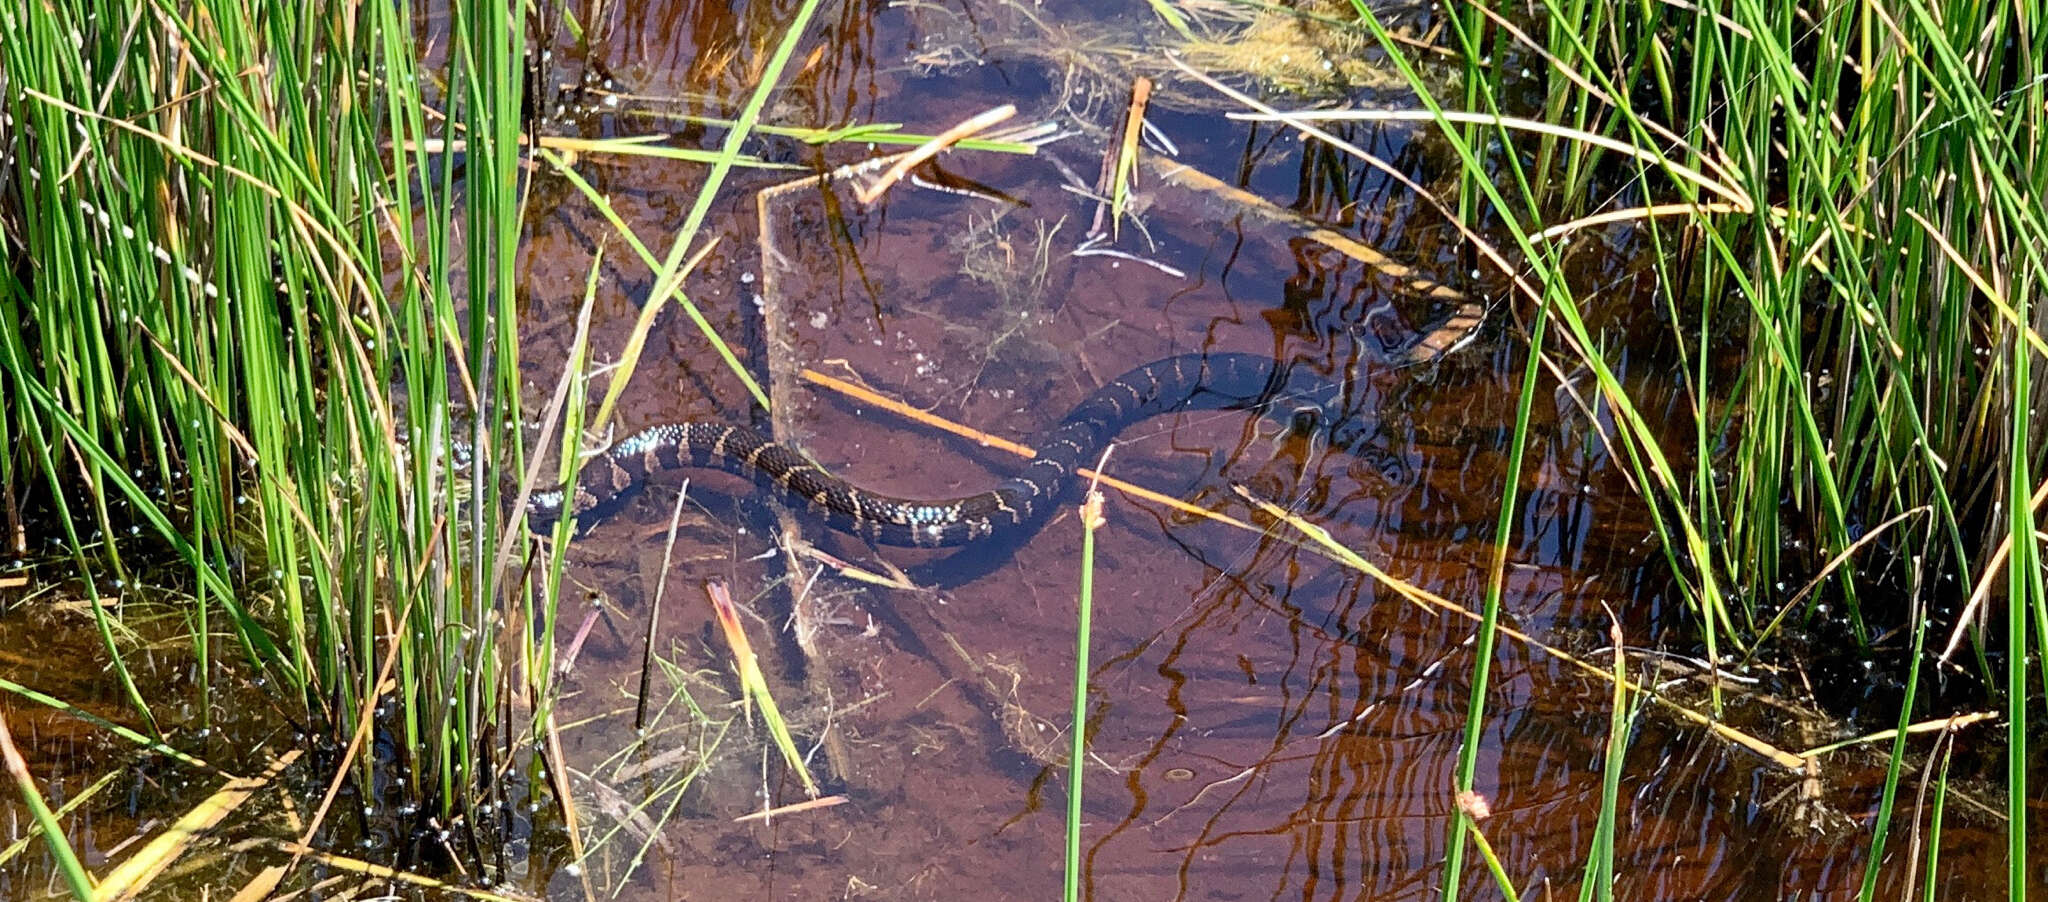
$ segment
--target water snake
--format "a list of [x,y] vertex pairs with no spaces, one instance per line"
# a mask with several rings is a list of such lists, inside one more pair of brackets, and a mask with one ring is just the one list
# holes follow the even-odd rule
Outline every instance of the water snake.
[[[798,452],[746,426],[707,422],[659,424],[628,436],[586,462],[577,481],[567,489],[534,494],[528,505],[529,522],[542,527],[568,512],[586,520],[616,507],[656,473],[690,467],[716,468],[746,476],[821,515],[832,528],[881,544],[920,547],[958,547],[1034,521],[1064,496],[1077,469],[1093,463],[1108,442],[1128,426],[1148,417],[1179,410],[1268,408],[1284,402],[1287,412],[1303,409],[1331,412],[1338,386],[1324,381],[1305,388],[1292,385],[1288,366],[1262,354],[1182,354],[1140,366],[1103,385],[1032,442],[1038,453],[1021,471],[992,490],[959,498],[932,500],[903,499],[870,492],[831,474]],[[1484,311],[1468,303],[1403,351],[1399,364],[1439,357],[1472,334]]]

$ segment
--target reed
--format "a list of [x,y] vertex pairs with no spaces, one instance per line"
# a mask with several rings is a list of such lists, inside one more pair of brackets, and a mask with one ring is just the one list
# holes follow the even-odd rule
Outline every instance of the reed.
[[[522,6],[480,3],[457,7],[446,66],[423,71],[420,23],[392,4],[357,7],[353,21],[327,7],[229,0],[172,6],[57,1],[0,8],[7,126],[7,266],[0,285],[0,430],[12,437],[2,470],[28,510],[48,511],[82,573],[129,577],[129,548],[169,546],[194,575],[192,649],[199,666],[191,700],[145,695],[128,681],[110,607],[91,606],[139,722],[164,730],[155,708],[187,700],[204,729],[224,662],[218,638],[274,684],[317,731],[345,741],[378,705],[379,649],[396,650],[395,714],[376,725],[396,736],[415,800],[442,814],[469,808],[494,753],[482,740],[512,679],[507,650],[527,648],[552,605],[506,564],[523,556],[524,530],[505,546],[495,474],[521,467],[512,256],[521,219],[518,126],[524,55]],[[442,452],[458,432],[477,449],[475,466],[459,472]],[[465,140],[461,156],[428,148],[458,130]]]
[[[1063,900],[1075,902],[1083,897],[1085,880],[1082,850],[1082,807],[1084,775],[1089,731],[1088,708],[1096,533],[1104,521],[1102,510],[1104,502],[1098,483],[1092,484],[1079,510],[1083,531],[1076,613],[1076,653],[1071,695],[1071,725],[1069,733],[1067,802],[1064,813]],[[1096,467],[1098,473],[1104,468],[1108,454],[1106,450]]]
[[[1592,376],[1622,458],[1632,469],[1711,658],[1725,664],[1759,652],[1788,620],[1811,628],[1832,620],[1859,643],[1884,634],[1910,636],[1900,727],[1914,719],[1924,660],[1958,653],[2005,699],[2010,897],[2025,894],[2029,693],[2048,685],[2037,624],[2048,623],[2036,528],[2042,443],[2032,396],[2042,341],[2033,305],[2048,281],[2048,219],[2038,202],[2047,183],[2048,60],[2030,26],[2044,11],[2035,3],[1910,2],[1781,8],[1746,0],[1717,7],[1546,1],[1532,10],[1481,3],[1454,8],[1442,21],[1464,60],[1461,96],[1438,96],[1368,7],[1355,3],[1358,20],[1407,77],[1465,172],[1457,200],[1467,220],[1498,226],[1501,271],[1517,275],[1518,302],[1555,321],[1561,346],[1531,345]],[[1625,227],[1647,242],[1677,346],[1692,432],[1688,444],[1662,442],[1624,383],[1580,294],[1560,270],[1560,250],[1573,235]],[[1899,739],[1867,853],[1873,868],[1885,855],[1905,750]],[[1502,110],[1508,87],[1535,83],[1540,109]],[[1455,898],[1464,836],[1454,829],[1446,894]],[[1512,128],[1508,113],[1543,120],[1545,131]],[[2004,609],[1978,622],[1978,606],[1997,594]]]
[[[527,492],[575,476],[584,417],[588,306],[539,432],[549,451],[526,447],[515,282],[527,182],[522,89],[529,76],[524,4],[457,2],[440,21],[389,3],[337,9],[260,0],[215,0],[168,6],[63,0],[0,8],[0,93],[7,117],[0,133],[0,221],[7,225],[0,293],[0,482],[24,509],[46,513],[80,572],[129,579],[129,549],[169,547],[192,574],[196,723],[162,723],[155,709],[180,699],[145,692],[128,679],[116,607],[93,603],[112,667],[147,734],[123,734],[158,750],[167,731],[204,729],[218,677],[248,667],[283,689],[287,714],[348,751],[328,795],[374,766],[361,752],[374,730],[421,815],[469,825],[485,835],[458,848],[494,849],[491,813],[513,810],[498,773],[541,764],[554,749],[555,623],[570,521],[558,522],[550,543],[530,537],[523,518]],[[800,4],[718,152],[681,156],[713,170],[687,220],[663,256],[630,242],[660,276],[590,427],[599,430],[635,362],[653,316],[673,300],[709,332],[679,285],[704,252],[697,233],[727,170],[757,162],[739,152],[818,4]],[[776,736],[794,768],[804,770],[786,729]],[[96,602],[102,580],[87,578],[78,587]],[[560,150],[621,149],[554,142]]]

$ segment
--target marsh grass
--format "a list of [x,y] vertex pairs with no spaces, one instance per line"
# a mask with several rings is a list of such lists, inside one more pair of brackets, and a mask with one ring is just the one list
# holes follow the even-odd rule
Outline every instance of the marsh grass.
[[[512,261],[522,219],[518,129],[524,54],[521,6],[464,5],[451,24],[449,64],[423,72],[420,27],[402,7],[369,5],[344,24],[324,7],[226,2],[173,7],[39,2],[0,9],[4,63],[6,276],[0,278],[0,410],[10,488],[65,536],[115,674],[151,740],[177,725],[183,746],[206,734],[224,665],[253,668],[283,692],[285,711],[340,745],[386,700],[395,702],[377,728],[394,737],[413,801],[440,815],[472,809],[498,784],[485,776],[500,756],[488,742],[506,691],[540,670],[517,670],[553,608],[508,565],[526,556],[524,531],[500,531],[498,474],[522,467]],[[98,604],[102,579],[131,580],[128,548],[167,545],[192,573],[193,698],[149,696],[129,680],[111,606]],[[379,698],[381,649],[395,652],[396,698]],[[459,429],[478,456],[464,472],[445,453]],[[454,130],[466,138],[459,158],[423,149]],[[163,723],[156,712],[190,703],[197,722]],[[346,767],[365,776],[372,764],[360,756]]]
[[[2048,620],[2035,528],[2041,442],[2034,382],[2042,345],[2033,306],[2048,278],[2048,216],[2042,209],[2048,59],[2030,25],[2044,12],[2037,4],[1914,3],[1785,8],[1743,1],[1720,8],[1544,2],[1535,7],[1455,6],[1443,19],[1447,41],[1465,60],[1462,97],[1434,94],[1407,49],[1360,3],[1357,18],[1414,88],[1465,175],[1456,202],[1467,215],[1483,210],[1505,236],[1493,265],[1516,277],[1517,303],[1558,327],[1559,348],[1531,336],[1545,367],[1588,372],[1617,427],[1611,440],[1634,473],[1711,659],[1724,664],[1763,652],[1781,618],[1822,633],[1835,629],[1875,660],[1877,637],[1904,637],[1887,666],[1904,673],[1898,726],[1933,713],[1916,706],[1926,669],[1944,643],[1943,666],[1971,671],[2004,700],[2009,896],[2026,893],[2030,696],[2048,685],[2038,637]],[[1575,234],[1631,229],[1652,246],[1669,327],[1680,342],[1693,446],[1665,449],[1625,389],[1561,264],[1560,251]],[[1901,730],[1868,847],[1863,897],[1870,898],[1890,839],[1907,747]],[[1565,131],[1525,133],[1471,117],[1533,116]],[[1456,897],[1465,836],[1453,829],[1446,894]],[[1534,84],[1541,110],[1502,110],[1503,97]],[[1612,875],[1612,845],[1601,844],[1587,874]],[[1737,368],[1716,329],[1740,322]],[[1471,718],[1479,719],[1487,656],[1480,654]],[[1458,787],[1472,785],[1468,759]]]
[[[254,669],[283,690],[285,713],[347,752],[321,812],[349,777],[395,767],[411,809],[478,830],[489,849],[494,818],[451,816],[512,809],[509,773],[552,747],[555,626],[569,520],[542,543],[523,526],[526,493],[576,475],[588,332],[583,326],[547,409],[546,453],[525,446],[514,261],[525,218],[524,86],[530,73],[524,4],[457,3],[437,22],[390,4],[344,9],[230,0],[174,6],[61,2],[0,8],[5,112],[0,209],[10,267],[0,268],[0,473],[11,523],[26,508],[62,531],[113,671],[145,732],[124,735],[156,749],[174,726],[181,746],[204,734],[225,667]],[[195,699],[152,696],[128,677],[119,614],[98,597],[103,580],[131,581],[129,548],[169,546],[191,574]],[[750,161],[739,152],[817,5],[797,8],[718,152],[683,156],[713,169],[680,232],[660,256],[615,224],[658,275],[655,295],[619,361],[590,427],[601,430],[656,315],[673,298],[739,368],[679,287],[706,248],[697,233],[726,172]],[[160,722],[158,707],[193,701],[198,722]],[[378,766],[361,752],[375,732],[397,757]],[[624,144],[558,148],[575,152],[635,151]]]
[[[1082,809],[1085,770],[1087,758],[1090,656],[1092,635],[1096,532],[1104,522],[1103,511],[1104,499],[1098,481],[1092,483],[1079,511],[1083,529],[1076,611],[1076,644],[1067,755],[1068,783],[1064,822],[1065,835],[1063,881],[1063,900],[1075,902],[1081,898],[1084,883],[1082,845]],[[1095,469],[1098,473],[1105,468],[1109,451],[1105,450]]]

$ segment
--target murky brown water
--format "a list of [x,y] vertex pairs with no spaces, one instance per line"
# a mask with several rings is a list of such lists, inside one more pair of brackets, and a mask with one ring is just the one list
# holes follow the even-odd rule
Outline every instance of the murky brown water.
[[[775,383],[783,434],[859,485],[899,496],[951,497],[993,486],[1014,460],[788,379],[801,366],[852,380],[994,435],[1027,441],[1095,387],[1135,364],[1186,351],[1256,351],[1354,376],[1352,453],[1331,450],[1251,412],[1184,414],[1133,426],[1110,459],[1110,474],[1236,517],[1249,516],[1233,484],[1299,512],[1396,577],[1476,611],[1483,596],[1526,340],[1515,303],[1498,303],[1474,343],[1426,366],[1389,367],[1387,341],[1429,327],[1439,312],[1342,254],[1190,195],[1144,185],[1146,213],[1111,246],[1149,261],[1077,255],[1096,205],[1062,188],[1064,168],[1093,180],[1122,91],[985,0],[938,5],[860,4],[827,10],[769,118],[784,125],[895,121],[929,134],[1002,102],[1076,131],[1032,157],[953,153],[940,166],[1007,201],[900,185],[877,205],[859,205],[841,183],[778,194],[761,234],[756,194],[797,174],[738,170],[706,227],[721,243],[687,287],[718,329]],[[664,532],[682,480],[662,482],[574,545],[572,580],[607,599],[611,617],[583,647],[560,718],[585,808],[605,835],[589,867],[601,882],[628,880],[624,898],[1052,899],[1060,888],[1065,747],[1081,531],[1066,511],[1023,541],[965,557],[867,548],[809,525],[805,538],[853,561],[889,560],[946,589],[921,592],[872,588],[776,554],[762,502],[742,480],[694,473],[674,562],[664,573]],[[1471,621],[1408,603],[1373,580],[1272,536],[1215,525],[1113,492],[1097,553],[1084,869],[1091,899],[1428,899],[1439,894],[1474,661]],[[1860,884],[1882,769],[1866,754],[1832,755],[1817,798],[1768,761],[1651,711],[1629,737],[1617,858],[1621,899],[1851,898]],[[1599,662],[1612,607],[1635,645],[1656,645],[1677,621],[1644,507],[1590,419],[1548,379],[1536,399],[1514,543],[1506,550],[1505,622]],[[1505,638],[1495,657],[1477,770],[1494,815],[1481,826],[1524,894],[1576,894],[1599,808],[1610,688],[1530,645]],[[1270,127],[1224,120],[1194,85],[1176,83],[1152,118],[1189,164],[1472,292],[1500,298],[1500,279],[1466,279],[1454,234],[1398,184]],[[590,70],[628,98],[554,127],[586,138],[679,130],[678,145],[715,148],[724,132],[675,124],[668,115],[730,115],[791,5],[658,2],[620,12],[594,45]],[[606,249],[593,335],[600,357],[617,352],[652,284],[589,203],[558,178],[539,176],[523,264],[530,377],[552,385],[596,249]],[[1685,447],[1686,407],[1669,374],[1673,353],[1636,236],[1617,231],[1573,259],[1639,403]],[[759,618],[749,623],[817,775],[847,804],[761,823],[733,819],[803,795],[729,701],[733,682],[701,586],[725,580]],[[689,418],[748,419],[745,392],[679,310],[663,313],[618,419],[621,430]],[[578,167],[645,237],[674,232],[698,189],[703,167],[588,153]],[[1952,802],[1936,896],[1989,899],[2003,891],[1996,825]],[[1075,45],[1132,41],[1148,27],[1059,4],[1030,8]],[[655,728],[641,745],[631,725],[642,628],[661,586]],[[1427,183],[1449,173],[1405,128],[1354,128],[1346,134]],[[1790,750],[1820,743],[1779,711],[1738,699],[1730,718]],[[768,137],[751,150],[820,171],[867,154]],[[1879,892],[1898,896],[1922,851],[1897,830]],[[579,896],[574,875],[535,875],[551,898]],[[1470,853],[1464,884],[1479,899],[1498,895]],[[730,730],[689,726],[691,703]],[[561,45],[558,76],[585,68]]]
[[[1476,343],[1430,365],[1388,368],[1382,338],[1433,324],[1400,284],[1320,245],[1165,189],[1113,246],[1159,264],[1072,253],[1087,235],[1095,205],[1061,188],[1063,167],[1093,180],[1119,98],[1011,34],[983,34],[984,58],[947,69],[926,67],[967,21],[1015,27],[993,4],[851,7],[825,26],[817,55],[774,108],[779,122],[900,121],[929,134],[1000,102],[1081,129],[1032,158],[953,153],[941,167],[1012,202],[904,187],[865,207],[841,184],[778,193],[760,235],[754,193],[789,176],[740,172],[716,209],[720,248],[689,288],[729,339],[750,341],[757,370],[811,366],[1003,437],[1027,440],[1095,386],[1137,363],[1192,350],[1259,351],[1357,375],[1358,453],[1331,452],[1248,412],[1158,418],[1128,431],[1109,465],[1113,475],[1241,517],[1233,483],[1301,512],[1397,577],[1477,610],[1483,593],[1525,340],[1514,304],[1498,304]],[[1084,852],[1092,899],[1431,898],[1439,892],[1473,661],[1471,622],[1406,603],[1370,579],[1268,536],[1207,524],[1116,494],[1098,549]],[[1059,891],[1065,741],[1081,529],[1069,513],[1003,554],[917,571],[960,584],[932,593],[872,589],[772,557],[760,524],[711,499],[685,530],[657,646],[684,668],[724,668],[698,587],[719,578],[756,598],[760,633],[793,620],[810,633],[779,645],[783,694],[847,805],[748,826],[731,818],[802,797],[751,742],[732,743],[662,832],[673,853],[655,855],[631,879],[645,898],[716,896],[1047,899]],[[1823,791],[1807,803],[1778,767],[1652,711],[1629,739],[1617,864],[1622,898],[1849,898],[1860,884],[1881,770],[1860,753],[1828,757]],[[1655,645],[1674,607],[1641,504],[1588,418],[1548,379],[1537,403],[1503,613],[1520,630],[1582,653],[1603,645],[1611,606],[1637,645]],[[1477,773],[1495,814],[1483,827],[1523,892],[1576,893],[1594,828],[1608,725],[1608,686],[1510,639],[1497,653]],[[1402,188],[1340,155],[1305,152],[1292,135],[1194,109],[1199,86],[1151,116],[1189,164],[1478,293],[1500,297],[1499,280],[1464,280],[1454,235]],[[780,5],[656,4],[622,17],[596,53],[639,112],[726,113],[739,86],[731,36],[756,44],[788,15]],[[1010,459],[782,378],[784,434],[858,484],[897,495],[945,497],[983,489],[1015,466]],[[1672,351],[1635,235],[1617,231],[1573,258],[1642,406],[1676,430],[1691,428],[1669,373]],[[742,391],[680,315],[665,315],[619,425],[744,414]],[[534,218],[527,269],[535,344],[563,344],[601,223],[585,203],[554,185]],[[608,595],[624,621],[646,616],[676,481],[651,492],[574,548],[578,577]],[[674,229],[697,186],[698,167],[593,157],[583,167],[647,235]],[[1995,896],[2000,878],[1960,862],[1999,854],[1996,837],[1966,814],[1948,824],[1939,897]],[[617,712],[639,654],[631,643],[598,643],[581,660],[575,709]],[[597,346],[616,348],[652,279],[610,253]],[[1445,174],[1404,128],[1347,132],[1425,182]],[[1817,743],[1780,712],[1739,700],[1731,715],[1788,749]],[[593,763],[633,741],[624,716],[578,728],[571,756]],[[1034,9],[1065,36],[1137,32],[1057,4]],[[820,168],[864,155],[767,140],[762,155]],[[661,123],[616,113],[572,121],[590,135],[658,131]],[[1879,884],[1901,891],[1915,855],[1898,832]],[[851,559],[871,557],[859,544],[813,531],[808,537]],[[691,495],[745,487],[712,474],[692,483]],[[1494,898],[1493,885],[1468,863],[1467,888]],[[881,556],[908,567],[934,556],[888,550]],[[653,792],[643,777],[615,789],[631,799]]]

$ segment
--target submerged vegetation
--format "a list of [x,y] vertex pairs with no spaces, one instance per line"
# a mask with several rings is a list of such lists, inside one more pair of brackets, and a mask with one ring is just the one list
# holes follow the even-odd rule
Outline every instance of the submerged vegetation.
[[[472,861],[516,831],[512,813],[570,785],[553,724],[567,522],[543,540],[524,525],[525,496],[572,478],[580,439],[607,421],[657,314],[674,303],[711,331],[680,287],[719,187],[777,90],[816,4],[745,50],[749,96],[725,121],[721,150],[683,158],[711,173],[666,249],[633,248],[656,274],[652,294],[590,423],[585,421],[588,308],[558,379],[533,392],[521,370],[518,250],[534,171],[558,174],[595,198],[562,154],[636,148],[549,145],[529,109],[551,76],[528,37],[594,26],[548,4],[456,3],[441,22],[391,4],[325,8],[255,1],[187,4],[39,3],[0,6],[0,255],[0,483],[9,559],[44,583],[67,563],[130,712],[128,742],[236,773],[262,770],[206,730],[251,678],[322,755],[327,791],[474,831],[455,847],[407,847],[400,864]],[[2048,60],[2039,5],[1907,2],[1782,10],[1759,4],[1451,4],[1441,11],[1155,4],[1185,53],[1075,66],[1093,79],[1149,72],[1371,165],[1385,165],[1327,129],[1333,121],[1403,123],[1456,171],[1424,196],[1462,226],[1461,262],[1524,322],[1527,353],[1508,473],[1519,473],[1533,405],[1569,397],[1586,431],[1629,469],[1705,658],[1719,669],[1831,649],[1874,675],[1835,694],[1869,693],[1893,731],[1881,805],[1866,828],[1864,898],[1905,831],[1933,875],[1952,739],[1914,740],[1967,699],[1999,708],[2004,823],[2009,898],[2026,896],[2038,765],[2048,619],[2037,508],[2044,501],[2039,310],[2048,276]],[[1672,436],[1641,410],[1571,254],[1603,240],[1642,249],[1683,388],[1689,435]],[[182,597],[193,684],[165,699],[130,678],[137,642],[120,605],[141,579]],[[1456,787],[1472,813],[1507,561],[1525,500],[1510,479],[1503,492]],[[1621,765],[1640,700],[1616,665],[1602,826],[1587,852],[1582,899],[1611,894]],[[1284,101],[1407,84],[1411,110],[1276,110],[1209,77],[1218,66],[1280,90]],[[1514,897],[1517,862],[1497,857],[1476,814],[1452,817],[1443,891],[1457,898],[1470,854]],[[721,622],[739,670],[790,761],[799,759],[729,604]],[[1083,883],[1078,797],[1069,800],[1069,895]],[[93,881],[54,831],[59,868],[82,899]],[[45,831],[56,825],[26,763],[16,777]],[[1077,40],[1038,58],[1076,60],[1112,50]],[[820,141],[873,139],[847,128],[808,134]],[[1089,699],[1085,663],[1075,678],[1076,717]],[[1083,761],[1086,733],[1075,730],[1067,760]],[[581,851],[573,808],[559,826]]]

